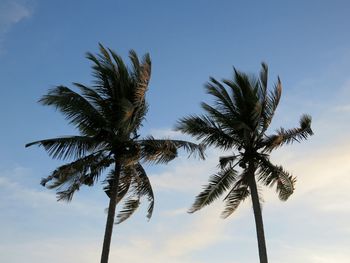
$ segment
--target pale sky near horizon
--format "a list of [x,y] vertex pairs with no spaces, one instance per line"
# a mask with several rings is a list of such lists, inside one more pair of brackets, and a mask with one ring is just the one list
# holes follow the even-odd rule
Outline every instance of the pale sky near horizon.
[[[279,75],[283,85],[282,99],[271,130],[282,126],[288,128],[298,125],[299,117],[304,113],[312,114],[314,135],[307,141],[277,150],[272,156],[275,163],[283,166],[298,178],[295,194],[286,202],[280,202],[273,189],[261,188],[264,199],[263,209],[268,255],[271,263],[350,263],[350,140],[349,136],[350,124],[350,3],[344,0],[324,1],[182,1],[90,1],[0,0],[0,84],[1,88],[0,121],[0,262],[17,263],[88,263],[99,262],[108,202],[100,184],[93,188],[83,188],[69,204],[56,202],[55,193],[40,186],[40,178],[46,176],[61,163],[50,159],[41,148],[24,149],[24,145],[30,141],[76,133],[59,113],[35,103],[48,89],[60,84],[69,86],[73,81],[88,84],[92,80],[89,61],[85,58],[85,52],[97,52],[99,42],[121,54],[127,62],[128,49],[135,49],[140,56],[149,51],[152,59],[152,77],[147,97],[151,107],[142,134],[160,137],[182,137],[172,130],[177,120],[185,115],[201,113],[200,101],[211,101],[202,88],[210,75],[219,79],[232,77],[232,67],[255,74],[259,71],[262,60],[268,63],[270,88]],[[254,221],[250,200],[245,201],[232,216],[225,220],[220,219],[221,201],[194,214],[186,213],[202,186],[216,169],[220,151],[209,148],[206,161],[190,159],[182,152],[177,160],[168,165],[155,166],[145,165],[156,195],[155,212],[149,223],[145,217],[146,203],[128,221],[115,227],[111,247],[110,262],[133,263],[246,263],[259,262]]]

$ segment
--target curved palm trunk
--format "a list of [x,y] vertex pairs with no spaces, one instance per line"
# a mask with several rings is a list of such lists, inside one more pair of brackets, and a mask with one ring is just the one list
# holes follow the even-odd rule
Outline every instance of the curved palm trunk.
[[113,184],[112,187],[110,195],[110,200],[108,210],[107,220],[106,225],[104,239],[102,252],[101,259],[101,263],[108,263],[108,260],[110,248],[111,239],[113,230],[114,220],[117,201],[117,197],[119,181],[120,171],[120,166],[117,162],[115,168],[115,177],[116,179]]
[[249,170],[249,186],[251,194],[253,206],[256,228],[258,244],[260,263],[268,263],[266,248],[265,238],[264,231],[263,222],[260,203],[259,201],[259,197],[255,178],[255,170],[254,166],[250,165]]

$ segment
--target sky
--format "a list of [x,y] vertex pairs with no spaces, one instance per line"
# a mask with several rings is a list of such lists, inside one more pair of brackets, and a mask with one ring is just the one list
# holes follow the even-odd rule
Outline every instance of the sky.
[[[128,50],[135,49],[140,56],[149,51],[152,59],[152,77],[147,97],[150,107],[142,134],[160,137],[183,138],[181,134],[173,131],[176,120],[187,115],[201,113],[200,101],[211,102],[203,87],[211,76],[220,79],[232,77],[232,67],[254,74],[258,73],[262,60],[269,65],[269,79],[271,88],[279,75],[283,86],[282,98],[270,131],[282,126],[288,128],[297,126],[300,115],[307,113],[313,117],[312,127],[315,135],[305,142],[284,147],[272,154],[273,162],[281,165],[298,178],[295,192],[286,203],[279,201],[274,189],[260,188],[264,198],[263,213],[269,262],[345,263],[350,261],[350,203],[350,139],[348,135],[350,128],[350,2],[345,0],[323,1],[208,1],[154,1],[90,1],[0,0],[0,195],[0,261],[11,263],[56,263],[60,262],[91,263],[99,261],[103,238],[108,200],[99,183],[93,188],[80,189],[70,204],[55,201],[55,193],[40,186],[39,181],[63,162],[51,160],[41,148],[24,149],[24,145],[30,141],[77,133],[56,110],[38,105],[37,100],[55,85],[71,85],[72,81],[88,84],[92,81],[89,61],[85,57],[86,52],[98,52],[98,42],[114,50],[127,61]],[[221,152],[210,147],[205,161],[189,158],[181,152],[179,158],[168,165],[146,166],[155,193],[156,203],[151,221],[146,220],[146,203],[127,221],[114,227],[110,262],[134,263],[138,262],[151,263],[244,263],[259,262],[251,200],[246,200],[232,216],[224,220],[219,217],[223,206],[221,200],[194,214],[186,213],[196,195],[214,172]]]

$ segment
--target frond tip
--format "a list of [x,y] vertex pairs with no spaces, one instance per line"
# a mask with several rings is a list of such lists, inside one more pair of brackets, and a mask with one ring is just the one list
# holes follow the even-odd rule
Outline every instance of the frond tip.
[[139,199],[135,199],[129,198],[125,203],[122,209],[117,216],[117,221],[114,223],[119,224],[121,223],[130,217],[136,210],[139,206],[140,205],[140,201]]
[[267,186],[272,187],[276,184],[276,191],[281,201],[286,201],[293,193],[295,188],[296,178],[291,175],[280,166],[273,165],[267,158],[260,158],[260,163],[258,173],[259,173],[258,180],[263,184]]
[[64,159],[62,160],[73,158],[80,158],[84,156],[88,153],[94,150],[99,146],[99,142],[90,137],[84,136],[69,136],[65,137],[62,137],[37,141],[32,142],[25,145],[25,147],[29,147],[35,145],[42,146],[52,158],[57,159]]
[[248,188],[248,185],[243,184],[239,184],[239,185],[233,188],[226,197],[225,200],[225,208],[221,215],[223,217],[221,218],[226,218],[232,214],[238,207],[240,203],[250,195],[250,192]]
[[264,148],[265,149],[263,150],[268,152],[285,144],[290,144],[294,142],[299,142],[306,139],[310,136],[314,134],[311,128],[311,116],[306,114],[301,117],[300,122],[300,128],[288,129],[281,128],[275,132],[277,133],[275,134],[267,137],[262,144]]

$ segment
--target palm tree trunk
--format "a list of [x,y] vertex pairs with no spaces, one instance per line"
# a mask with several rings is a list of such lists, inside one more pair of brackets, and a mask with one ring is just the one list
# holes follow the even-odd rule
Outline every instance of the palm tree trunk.
[[117,201],[117,197],[119,181],[120,173],[120,166],[116,161],[115,168],[115,179],[112,183],[111,191],[110,196],[110,200],[108,210],[107,220],[106,225],[104,239],[102,252],[101,259],[101,263],[108,263],[108,259],[109,255],[111,240],[113,229],[115,213]]
[[264,231],[263,222],[260,203],[259,201],[259,197],[255,178],[255,169],[253,165],[250,165],[249,170],[250,170],[249,179],[249,186],[251,194],[253,206],[256,228],[258,244],[260,263],[268,263],[266,248],[265,238]]

